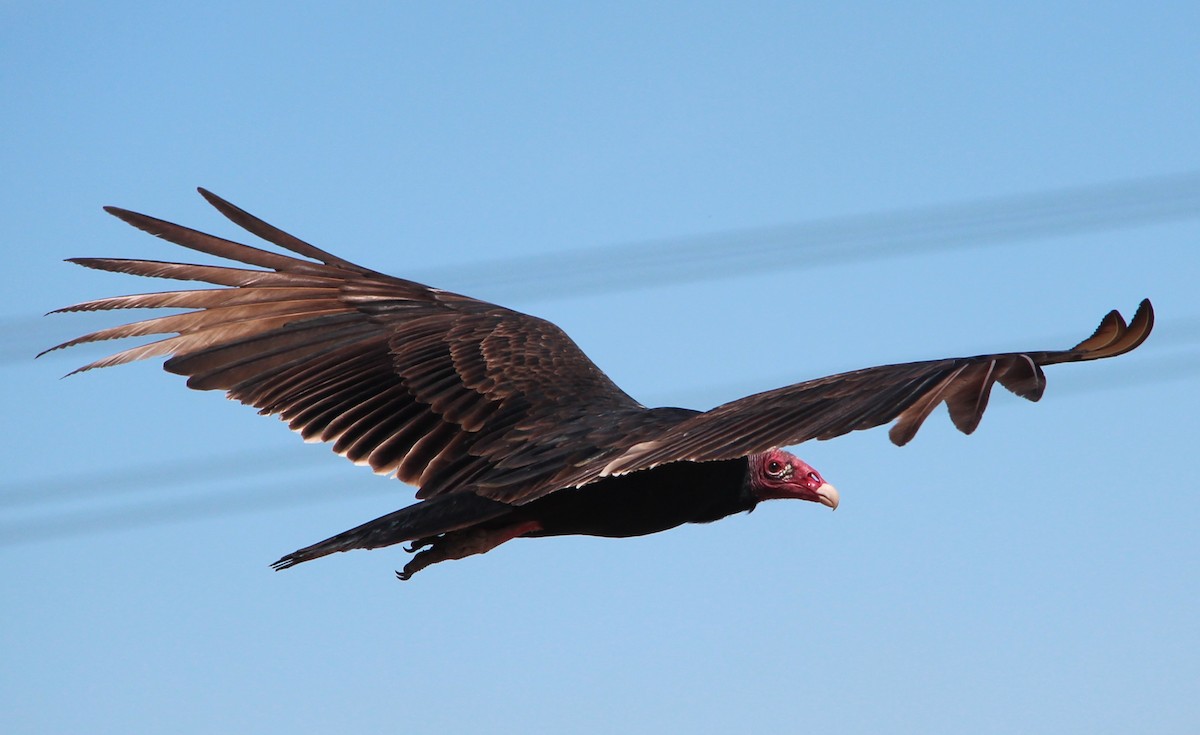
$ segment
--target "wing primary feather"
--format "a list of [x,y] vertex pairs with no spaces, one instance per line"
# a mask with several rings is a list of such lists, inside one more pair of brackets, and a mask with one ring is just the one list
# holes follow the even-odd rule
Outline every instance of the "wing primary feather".
[[1114,338],[1101,348],[1093,351],[1084,359],[1097,359],[1111,357],[1123,354],[1137,347],[1148,337],[1153,325],[1153,312],[1148,300],[1143,300],[1129,325],[1125,325],[1123,320],[1119,320],[1121,328]]
[[295,318],[319,316],[339,311],[340,307],[335,300],[324,302],[305,300],[296,302],[285,301],[236,306],[224,306],[153,318],[96,331],[61,344],[50,350],[55,350],[80,344],[156,334],[175,333],[182,335],[220,326],[258,322],[266,317],[289,316]]
[[1046,386],[1046,379],[1043,369],[1027,354],[1018,354],[1012,356],[998,372],[997,379],[1006,389],[1023,398],[1035,402],[1040,401]]
[[1072,348],[1070,352],[1086,353],[1101,351],[1110,344],[1116,341],[1126,328],[1124,320],[1119,312],[1115,309],[1107,313],[1092,335]]
[[135,294],[91,300],[54,310],[49,314],[113,310],[149,308],[175,308],[202,309],[318,298],[336,295],[336,291],[327,287],[299,287],[277,286],[252,289],[223,288],[211,289],[201,289]]
[[950,386],[947,391],[945,400],[952,421],[956,427],[965,434],[971,434],[977,429],[989,399],[991,388],[995,381],[996,359],[982,363],[978,363],[968,366],[955,380],[955,385]]
[[889,431],[889,437],[893,443],[899,446],[906,444],[914,438],[921,425],[943,399],[947,389],[954,380],[967,367],[963,365],[956,369],[944,378],[927,394],[915,402],[899,415],[897,423]]
[[329,274],[331,268],[327,265],[320,265],[224,239],[147,215],[116,207],[109,206],[104,208],[106,212],[143,231],[178,245],[203,253],[277,271],[322,274]]
[[319,260],[328,265],[363,274],[375,272],[338,257],[289,234],[251,214],[222,198],[199,186],[198,192],[225,217],[244,229],[269,242],[303,256]]
[[231,287],[296,286],[323,286],[327,288],[336,288],[339,282],[335,277],[234,268],[226,266],[214,266],[141,259],[101,258],[68,258],[67,262],[93,269],[156,278],[190,281],[199,281]]

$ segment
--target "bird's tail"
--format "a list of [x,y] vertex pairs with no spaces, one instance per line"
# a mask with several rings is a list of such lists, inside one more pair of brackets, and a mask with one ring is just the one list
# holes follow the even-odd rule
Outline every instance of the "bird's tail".
[[270,565],[277,571],[337,552],[359,549],[371,549],[389,546],[405,541],[425,538],[475,525],[513,512],[512,506],[484,498],[469,492],[461,492],[436,497],[414,504],[312,545],[290,553]]

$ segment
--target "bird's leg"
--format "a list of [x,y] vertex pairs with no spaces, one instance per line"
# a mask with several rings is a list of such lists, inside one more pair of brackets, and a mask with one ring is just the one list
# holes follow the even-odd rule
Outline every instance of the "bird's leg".
[[469,529],[447,533],[435,538],[425,538],[412,542],[414,550],[426,546],[431,547],[419,552],[405,566],[403,570],[396,573],[397,578],[403,581],[408,580],[419,571],[435,563],[448,560],[460,559],[472,555],[485,553],[509,540],[540,529],[542,525],[534,520],[494,529]]

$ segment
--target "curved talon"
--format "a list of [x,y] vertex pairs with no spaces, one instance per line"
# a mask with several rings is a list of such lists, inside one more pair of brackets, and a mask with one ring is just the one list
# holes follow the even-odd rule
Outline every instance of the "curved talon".
[[404,567],[402,571],[397,571],[396,575],[399,580],[406,581],[419,571],[432,564],[447,559],[445,554],[437,554],[438,549],[430,549],[432,550],[423,551],[414,556]]
[[403,547],[406,552],[411,553],[415,553],[424,548],[433,545],[439,538],[439,536],[435,535],[412,540],[408,546]]

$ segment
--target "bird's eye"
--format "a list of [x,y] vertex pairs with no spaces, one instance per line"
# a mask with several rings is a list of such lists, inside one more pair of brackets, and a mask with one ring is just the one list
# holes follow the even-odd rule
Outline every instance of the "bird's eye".
[[767,469],[768,474],[777,476],[783,472],[783,464],[777,460],[772,460],[768,462]]

